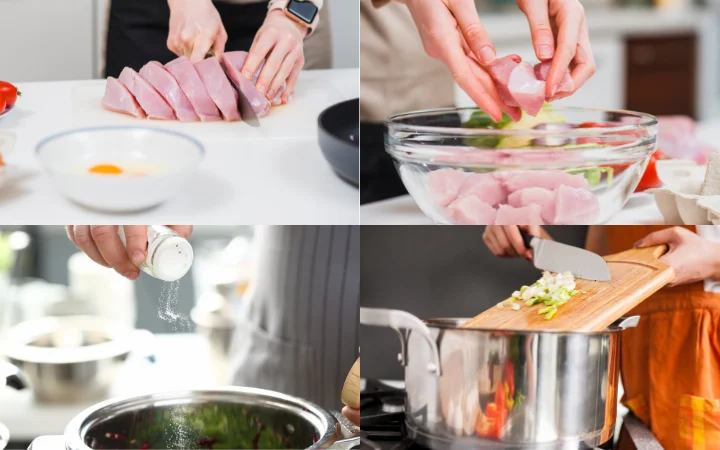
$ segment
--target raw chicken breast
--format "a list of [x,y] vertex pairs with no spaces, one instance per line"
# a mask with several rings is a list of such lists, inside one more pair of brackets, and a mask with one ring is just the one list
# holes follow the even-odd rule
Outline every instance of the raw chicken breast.
[[508,196],[508,201],[509,205],[515,208],[520,208],[535,204],[541,206],[541,218],[546,223],[551,223],[555,220],[556,196],[555,192],[547,189],[533,187],[516,191]]
[[516,171],[511,173],[505,180],[505,185],[511,193],[525,188],[536,187],[552,190],[556,189],[561,185],[565,185],[569,187],[588,189],[589,185],[586,179],[582,174],[574,175],[568,173],[560,170],[534,170],[530,171]]
[[594,224],[600,216],[600,204],[598,199],[589,190],[569,187],[565,185],[560,185],[556,192],[556,210],[555,217],[552,223],[560,225]]
[[449,217],[455,224],[462,225],[485,225],[494,223],[497,212],[494,208],[476,197],[465,197],[454,201],[448,206],[447,211]]
[[511,73],[517,67],[521,60],[518,55],[509,55],[495,60],[492,64],[487,67],[490,74],[496,82],[495,84],[501,99],[506,105],[515,107],[519,106],[508,89]]
[[225,121],[236,121],[241,120],[240,114],[238,110],[238,95],[225,74],[218,60],[214,56],[198,62],[194,66],[198,73],[208,93],[222,114]]
[[167,120],[173,120],[177,118],[171,107],[167,104],[163,98],[147,81],[131,68],[125,67],[120,75],[119,80],[133,95],[142,108],[146,112],[148,119]]
[[[535,75],[538,80],[546,81],[553,61],[546,61],[535,65],[534,70]],[[574,84],[569,71],[566,71],[556,89],[556,93],[567,92],[572,92],[574,89]]]
[[263,117],[267,115],[271,105],[269,100],[256,88],[255,83],[245,78],[241,73],[241,71],[247,57],[247,52],[227,52],[223,54],[224,60],[227,64],[228,73],[240,88],[250,103],[255,113],[258,117]]
[[532,66],[526,62],[520,62],[512,71],[507,86],[510,93],[517,103],[520,108],[533,117],[536,117],[545,100],[545,82],[537,79]]
[[542,225],[543,223],[540,204],[531,204],[527,206],[516,208],[509,205],[501,205],[498,210],[495,222],[496,225]]
[[106,89],[105,94],[101,101],[102,106],[107,110],[131,115],[140,118],[146,118],[146,114],[137,102],[135,98],[125,86],[116,79],[112,77],[108,77],[106,84]]
[[461,171],[452,169],[440,169],[429,173],[428,190],[430,198],[435,204],[444,207],[450,204],[457,198],[459,189],[466,177],[465,173]]
[[196,69],[186,57],[182,56],[164,65],[166,70],[173,76],[187,97],[201,121],[218,121],[222,120],[220,113],[212,99],[208,93]]
[[192,105],[174,77],[159,63],[155,61],[151,61],[141,68],[140,75],[154,87],[171,107],[180,121],[189,122],[195,122],[200,120]]
[[458,198],[469,197],[476,197],[485,203],[494,206],[504,202],[507,199],[508,193],[502,182],[498,180],[490,174],[471,174],[465,178],[458,191]]

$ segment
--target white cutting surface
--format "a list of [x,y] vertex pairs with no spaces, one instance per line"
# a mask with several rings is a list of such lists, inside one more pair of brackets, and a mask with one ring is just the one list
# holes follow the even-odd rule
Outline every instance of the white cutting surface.
[[[155,340],[156,363],[152,364],[137,355],[129,357],[119,374],[110,394],[109,398],[167,390],[210,387],[214,384],[207,342],[198,334],[158,334]],[[0,390],[0,422],[8,427],[13,441],[26,441],[42,435],[62,434],[65,427],[70,420],[86,408],[96,403],[72,405],[46,405],[35,403],[29,390],[19,391],[6,388]]]
[[[114,223],[121,219],[124,223],[265,224],[357,224],[359,220],[359,191],[336,177],[323,157],[317,142],[317,118],[324,109],[336,103],[359,97],[359,69],[336,69],[302,72],[292,103],[273,109],[268,117],[261,119],[261,129],[255,129],[244,123],[191,123],[146,121],[104,111],[99,103],[103,93],[104,80],[57,82],[23,83],[18,86],[23,95],[12,113],[0,119],[0,132],[12,132],[16,138],[16,147],[5,158],[8,168],[8,179],[0,191],[0,217],[4,224]],[[139,213],[110,215],[88,210],[70,202],[58,194],[34,157],[35,145],[45,137],[74,128],[91,126],[128,124],[169,128],[194,136],[206,146],[206,157],[195,177],[188,180],[182,192],[157,208]]]

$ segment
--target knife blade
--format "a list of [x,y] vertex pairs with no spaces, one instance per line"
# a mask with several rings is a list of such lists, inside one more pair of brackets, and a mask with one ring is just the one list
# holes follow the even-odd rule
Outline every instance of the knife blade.
[[595,281],[610,281],[610,272],[607,262],[600,256],[592,252],[565,244],[532,236],[522,231],[520,232],[526,247],[533,249],[533,263],[538,269],[556,273],[569,271],[577,278]]
[[[254,127],[260,127],[260,122],[249,101],[239,86],[230,75],[224,58],[220,57],[219,60],[221,66],[226,76],[235,90],[238,92],[238,109],[243,121]],[[210,56],[215,56],[211,52]]]

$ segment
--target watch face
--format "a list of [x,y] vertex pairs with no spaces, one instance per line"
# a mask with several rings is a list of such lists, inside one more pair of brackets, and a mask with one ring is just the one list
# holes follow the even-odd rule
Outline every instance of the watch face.
[[298,18],[309,25],[312,24],[318,12],[318,8],[312,3],[308,1],[292,0],[288,3],[287,10]]

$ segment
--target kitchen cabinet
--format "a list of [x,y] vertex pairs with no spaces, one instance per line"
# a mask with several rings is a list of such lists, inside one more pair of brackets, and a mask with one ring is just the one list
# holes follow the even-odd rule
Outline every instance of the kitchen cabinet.
[[641,111],[655,115],[667,115],[680,114],[696,117],[697,113],[696,102],[696,87],[697,79],[696,58],[698,39],[694,34],[657,37],[628,37],[625,43],[626,49],[626,92],[625,107],[630,110]]
[[4,45],[0,46],[0,78],[14,82],[85,79],[92,78],[94,74],[95,34],[95,5],[93,0],[75,0],[69,1],[47,0],[0,0],[0,16],[4,19],[0,28],[0,40]]

